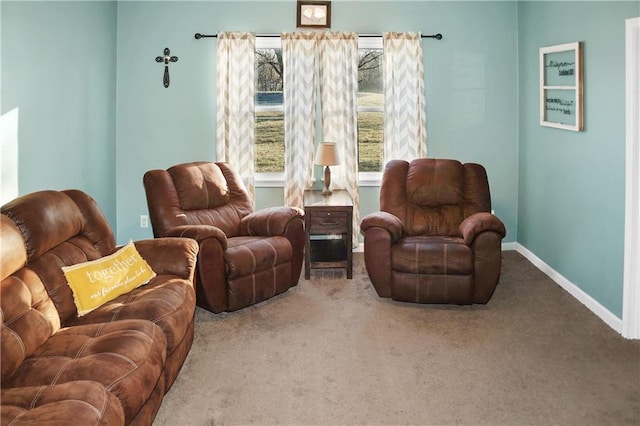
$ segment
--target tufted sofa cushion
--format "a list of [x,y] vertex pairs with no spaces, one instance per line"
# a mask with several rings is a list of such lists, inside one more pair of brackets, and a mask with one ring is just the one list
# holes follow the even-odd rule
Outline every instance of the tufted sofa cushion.
[[123,424],[125,420],[123,411],[118,399],[101,384],[94,381],[75,381],[51,386],[39,386],[2,389],[1,394],[2,405],[0,409],[0,424],[17,426],[38,424],[57,425],[67,424],[72,417],[75,424],[89,426],[105,426]]
[[162,275],[155,278],[149,283],[115,299],[84,316],[74,319],[68,325],[79,325],[95,323],[112,322],[128,319],[135,319],[144,318],[158,325],[165,334],[168,354],[171,354],[182,340],[192,322],[193,310],[195,303],[195,296],[193,288],[177,277],[168,275]]
[[126,423],[130,423],[152,393],[162,373],[166,352],[163,333],[157,326],[147,321],[137,320],[129,320],[110,323],[92,324],[61,329],[24,361],[13,375],[3,380],[3,387],[20,387],[49,386],[81,380],[90,380],[100,383],[117,397],[123,408]]

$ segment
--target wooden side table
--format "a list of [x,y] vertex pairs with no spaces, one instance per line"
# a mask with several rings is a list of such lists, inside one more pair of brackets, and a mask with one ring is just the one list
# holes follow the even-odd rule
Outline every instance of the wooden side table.
[[[306,233],[305,252],[305,279],[310,279],[310,269],[335,268],[346,268],[347,278],[352,280],[352,229],[353,203],[352,199],[346,190],[334,190],[331,195],[325,196],[318,190],[306,190],[304,194],[305,228]],[[338,236],[341,238],[326,238],[332,236]]]

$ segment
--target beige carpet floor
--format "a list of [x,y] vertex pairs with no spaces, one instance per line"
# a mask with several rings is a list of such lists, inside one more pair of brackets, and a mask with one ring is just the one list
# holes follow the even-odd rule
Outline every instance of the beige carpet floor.
[[298,286],[271,300],[239,312],[217,315],[197,309],[195,339],[190,353],[174,385],[164,400],[154,425],[428,425],[453,424],[476,425],[640,425],[640,341],[625,340],[520,255],[511,251],[503,253],[503,275],[493,298],[486,306],[431,306],[400,303],[378,298],[365,272],[362,253],[354,254],[354,280],[346,280],[340,271],[315,271],[311,280],[301,279]]

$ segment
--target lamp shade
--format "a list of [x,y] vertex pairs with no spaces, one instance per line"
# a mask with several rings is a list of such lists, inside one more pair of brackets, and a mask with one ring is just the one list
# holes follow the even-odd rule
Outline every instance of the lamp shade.
[[316,153],[314,163],[318,165],[328,166],[341,164],[338,153],[337,146],[335,142],[323,142],[318,145]]

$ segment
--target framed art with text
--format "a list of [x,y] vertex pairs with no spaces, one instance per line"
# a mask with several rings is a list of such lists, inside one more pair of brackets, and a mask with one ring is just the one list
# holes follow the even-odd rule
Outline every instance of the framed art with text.
[[539,55],[540,99],[540,125],[574,131],[583,131],[583,124],[582,51],[580,42],[569,43],[540,48]]

